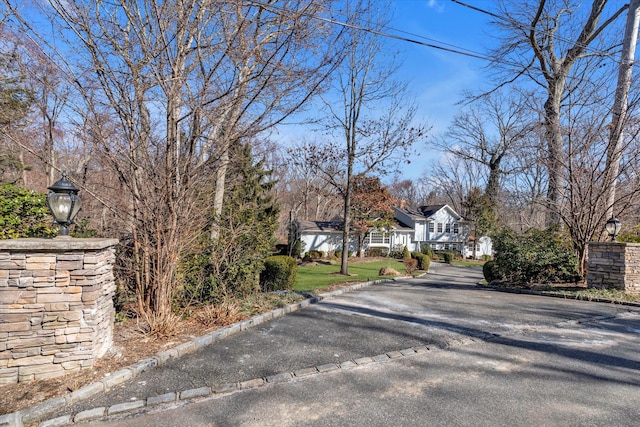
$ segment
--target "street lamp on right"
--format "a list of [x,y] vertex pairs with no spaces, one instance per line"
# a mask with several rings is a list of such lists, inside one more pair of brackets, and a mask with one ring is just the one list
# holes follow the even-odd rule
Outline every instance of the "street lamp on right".
[[611,238],[612,241],[615,241],[616,237],[619,233],[621,229],[622,225],[622,223],[616,218],[612,215],[612,217],[606,222],[605,227],[607,232]]

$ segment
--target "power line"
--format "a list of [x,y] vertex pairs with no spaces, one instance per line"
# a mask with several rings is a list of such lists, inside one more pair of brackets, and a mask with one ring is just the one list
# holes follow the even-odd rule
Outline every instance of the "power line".
[[[345,22],[334,19],[303,12],[298,12],[302,15],[325,22],[340,26],[370,33],[384,37],[394,39],[444,51],[487,61],[492,61],[492,58],[484,54],[472,50],[426,37],[418,35],[386,26],[381,26],[383,28],[433,42],[429,43],[411,38],[402,36],[379,30]],[[253,0],[248,0],[248,2],[260,7],[274,11],[275,13],[286,14],[291,13],[282,7]]]
[[[471,5],[458,0],[449,0],[455,3],[470,9],[508,23],[517,27],[520,29],[529,31],[536,30],[535,27],[524,25],[512,19],[499,15],[476,6]],[[567,43],[572,43],[586,50],[590,50],[591,53],[607,57],[613,56],[613,53],[599,51],[592,48],[587,44],[582,43],[578,43],[573,40],[559,36],[555,32],[550,36],[557,40]],[[542,32],[549,37],[550,30],[543,30]]]

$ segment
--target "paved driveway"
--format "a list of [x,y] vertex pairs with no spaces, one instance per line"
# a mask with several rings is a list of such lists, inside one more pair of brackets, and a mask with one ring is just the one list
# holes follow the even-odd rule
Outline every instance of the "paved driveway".
[[260,377],[283,380],[205,398],[149,407],[103,420],[103,425],[191,426],[208,425],[284,426],[493,425],[638,425],[640,415],[640,310],[622,306],[498,292],[474,286],[482,274],[477,269],[436,265],[428,277],[375,285],[335,297],[232,337],[139,377],[130,383],[73,407],[74,412],[178,391],[219,384],[249,382]]

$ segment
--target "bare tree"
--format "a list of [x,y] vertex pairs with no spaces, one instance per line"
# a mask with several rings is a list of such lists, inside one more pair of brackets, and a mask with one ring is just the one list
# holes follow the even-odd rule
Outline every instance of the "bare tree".
[[502,0],[494,24],[503,31],[502,44],[495,52],[495,65],[508,72],[506,78],[512,82],[524,76],[542,89],[545,95],[544,110],[544,124],[547,149],[549,223],[557,226],[561,225],[560,204],[563,198],[563,192],[566,178],[563,173],[566,156],[563,141],[563,101],[566,95],[582,84],[589,75],[597,72],[617,42],[606,39],[605,30],[611,27],[629,5],[603,0],[592,0],[590,7],[583,2],[563,0],[533,0],[522,2]]
[[484,194],[488,201],[490,209],[495,212],[499,202],[500,183],[504,176],[515,171],[512,159],[517,151],[527,145],[529,135],[532,131],[531,115],[523,98],[514,95],[506,96],[501,92],[494,92],[477,99],[462,112],[455,116],[452,123],[444,134],[434,142],[437,147],[456,157],[477,163],[488,169],[487,178]]
[[[301,142],[288,149],[286,162],[288,189],[288,202],[290,210],[296,218],[306,220],[325,220],[339,214],[339,199],[333,186],[318,173],[317,166],[323,160],[314,154],[315,143]],[[321,168],[327,169],[328,165],[324,164]]]
[[640,0],[631,0],[629,6],[618,76],[618,81],[612,111],[611,127],[606,162],[608,195],[607,200],[608,207],[607,214],[613,216],[613,210],[616,197],[616,190],[622,152],[621,150],[624,142],[624,128],[626,122],[631,81],[637,38],[638,28],[640,24]]
[[316,150],[317,159],[328,159],[328,163],[317,161],[318,166],[325,164],[328,168],[318,167],[323,175],[339,192],[343,200],[343,249],[340,274],[347,275],[351,216],[351,195],[354,176],[390,172],[385,168],[392,164],[398,165],[408,153],[412,144],[423,137],[426,132],[425,126],[413,124],[417,108],[409,100],[405,85],[392,79],[398,63],[390,59],[383,40],[376,32],[386,22],[385,12],[379,4],[366,0],[354,3],[347,2],[348,29],[347,34],[348,41],[342,66],[338,69],[334,91],[338,99],[325,99],[325,105],[328,112],[327,128],[331,133],[332,139],[320,149]]
[[[335,40],[340,31],[311,17],[323,10],[325,3],[314,0],[289,1],[276,9],[274,5],[234,0],[182,0],[174,2],[152,2],[52,0],[39,11],[67,38],[65,49],[74,53],[64,57],[27,21],[35,12],[22,19],[23,29],[39,40],[52,56],[73,71],[75,88],[84,105],[85,117],[76,121],[89,131],[105,162],[115,172],[129,199],[129,220],[127,226],[131,233],[134,276],[140,311],[162,323],[171,317],[171,299],[176,285],[176,269],[180,256],[203,231],[211,217],[210,212],[219,213],[224,202],[225,180],[232,146],[248,140],[279,122],[302,106],[320,87],[335,66]],[[118,126],[100,126],[104,118]]]
[[468,215],[464,205],[464,201],[473,189],[482,184],[487,182],[487,173],[486,168],[482,168],[479,163],[470,159],[457,157],[446,153],[441,160],[430,168],[425,177],[433,186],[436,197],[433,202],[447,204],[464,217]]

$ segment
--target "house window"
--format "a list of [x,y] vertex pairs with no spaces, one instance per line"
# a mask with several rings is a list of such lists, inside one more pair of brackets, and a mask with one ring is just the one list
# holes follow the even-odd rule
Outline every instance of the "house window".
[[371,232],[370,235],[370,240],[371,244],[388,244],[389,242],[389,236],[390,235],[377,232]]
[[444,246],[445,251],[446,250],[450,250],[451,248],[450,244],[446,243]]
[[443,231],[443,224],[441,223],[437,223],[437,229],[438,233],[442,233]]
[[380,233],[372,232],[370,235],[370,242],[373,244],[382,244],[384,239],[383,235]]
[[455,234],[459,234],[459,226],[456,222],[453,226],[453,233]]
[[451,224],[449,223],[448,222],[445,226],[445,232],[447,233],[451,233]]
[[428,227],[428,229],[429,233],[433,233],[434,231],[434,224],[433,222],[429,222]]

